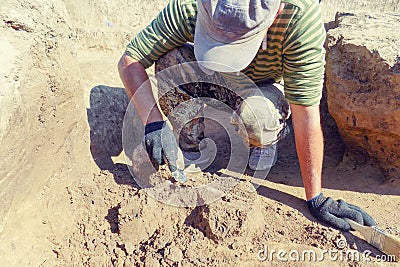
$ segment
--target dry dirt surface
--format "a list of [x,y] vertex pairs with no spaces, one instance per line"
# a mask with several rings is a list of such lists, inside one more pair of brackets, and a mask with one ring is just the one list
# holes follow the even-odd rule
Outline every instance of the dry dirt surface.
[[[277,164],[255,191],[248,175],[241,177],[231,191],[213,203],[197,207],[177,207],[164,204],[151,197],[146,190],[139,187],[129,172],[129,163],[124,160],[121,136],[123,120],[128,101],[116,70],[116,64],[128,41],[142,27],[165,5],[165,1],[119,1],[3,0],[0,9],[0,150],[2,157],[0,168],[0,266],[291,266],[398,266],[398,263],[381,261],[382,253],[365,243],[357,233],[341,232],[320,223],[311,217],[304,202],[304,194],[292,133],[280,144]],[[400,237],[400,182],[387,182],[380,170],[368,164],[356,165],[347,157],[335,125],[324,104],[322,108],[326,148],[323,178],[324,193],[335,198],[342,198],[365,209],[374,217],[381,228]],[[215,141],[219,149],[216,162],[195,183],[210,181],[221,174],[215,171],[225,167],[229,157],[230,142],[221,126],[212,121],[206,121],[206,135]],[[298,259],[294,261],[279,261],[277,250],[287,252],[280,257]],[[363,261],[361,254],[370,251],[370,262]],[[170,180],[168,172],[163,168],[158,175]],[[322,3],[322,7],[332,9],[332,3]],[[334,19],[326,14],[326,23]]]

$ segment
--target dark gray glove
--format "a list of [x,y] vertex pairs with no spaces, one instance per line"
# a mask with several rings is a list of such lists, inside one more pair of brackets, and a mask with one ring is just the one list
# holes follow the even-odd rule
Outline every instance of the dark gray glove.
[[377,225],[376,224],[373,218],[363,210],[357,206],[347,203],[343,200],[335,200],[330,197],[325,197],[321,192],[320,194],[306,202],[310,211],[313,216],[321,221],[331,225],[341,230],[345,231],[349,231],[351,228],[350,224],[341,218],[347,218],[357,222],[362,225],[371,226]]
[[168,164],[170,170],[177,181],[182,182],[186,182],[186,178],[184,175],[182,170],[178,170],[177,164],[179,148],[172,130],[165,121],[158,121],[150,123],[145,126],[145,144],[147,152],[149,156],[156,168],[160,165],[166,163]]

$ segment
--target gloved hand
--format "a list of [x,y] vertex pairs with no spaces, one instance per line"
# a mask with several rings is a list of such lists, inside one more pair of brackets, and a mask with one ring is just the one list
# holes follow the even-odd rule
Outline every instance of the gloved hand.
[[[155,165],[156,168],[163,163],[167,163],[175,179],[179,182],[186,182],[187,180],[184,174],[183,175],[183,170],[179,169],[177,165],[179,148],[172,130],[165,121],[158,121],[150,123],[145,126],[145,144],[147,152],[149,156]],[[165,158],[167,162],[163,162]]]
[[335,200],[330,197],[325,197],[321,192],[320,194],[311,199],[307,201],[308,208],[313,216],[321,221],[331,225],[341,230],[345,231],[349,231],[351,228],[350,224],[341,218],[347,218],[357,222],[362,225],[371,226],[377,225],[376,224],[373,218],[363,210],[357,206],[347,203],[343,200]]

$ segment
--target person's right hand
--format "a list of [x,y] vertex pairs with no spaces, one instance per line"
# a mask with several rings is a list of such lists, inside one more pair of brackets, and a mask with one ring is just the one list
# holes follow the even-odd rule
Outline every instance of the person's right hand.
[[179,148],[176,140],[172,130],[165,121],[158,121],[147,124],[145,127],[145,144],[147,152],[150,158],[156,166],[163,164],[165,160],[170,170],[173,174],[175,179],[179,182],[186,182],[186,178],[184,174],[182,169],[178,168],[177,161],[178,163],[178,158]]
[[341,230],[345,231],[349,231],[351,229],[351,225],[343,219],[346,218],[353,220],[362,225],[369,226],[375,226],[376,224],[374,219],[367,213],[359,207],[351,204],[341,199],[339,200],[335,200],[330,197],[326,197],[321,193],[306,202],[312,215],[316,218]]

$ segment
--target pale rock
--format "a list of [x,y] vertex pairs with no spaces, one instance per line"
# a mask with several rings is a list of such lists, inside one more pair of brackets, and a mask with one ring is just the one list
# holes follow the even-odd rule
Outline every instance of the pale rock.
[[385,14],[363,13],[354,14],[346,13],[338,13],[336,17],[336,28],[329,30],[327,38],[327,64],[326,68],[328,103],[329,110],[335,120],[348,151],[354,152],[364,158],[367,154],[376,161],[379,166],[384,170],[388,178],[400,178],[400,30],[400,16],[395,14]]

